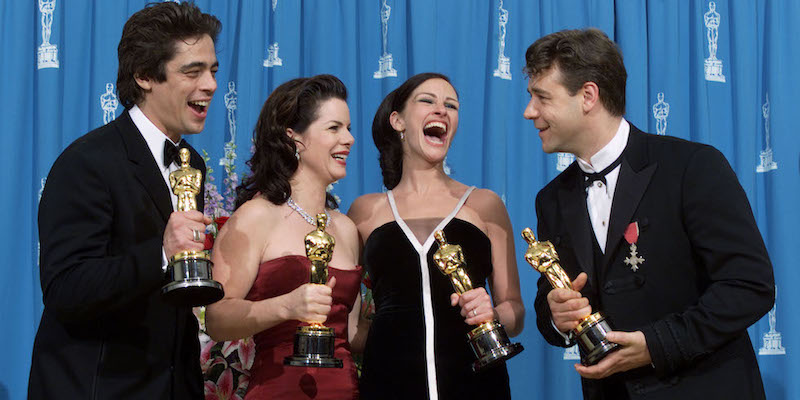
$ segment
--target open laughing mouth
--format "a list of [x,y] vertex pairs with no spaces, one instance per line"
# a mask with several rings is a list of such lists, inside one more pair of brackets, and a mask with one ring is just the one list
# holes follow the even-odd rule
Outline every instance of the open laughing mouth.
[[189,100],[188,105],[196,114],[201,117],[205,117],[207,112],[210,101],[190,101]]
[[339,163],[343,165],[346,165],[346,160],[349,154],[349,151],[341,151],[343,152],[338,152],[333,154],[332,157]]
[[447,136],[447,126],[445,123],[438,121],[432,121],[424,126],[423,131],[425,138],[429,143],[436,145],[443,145]]

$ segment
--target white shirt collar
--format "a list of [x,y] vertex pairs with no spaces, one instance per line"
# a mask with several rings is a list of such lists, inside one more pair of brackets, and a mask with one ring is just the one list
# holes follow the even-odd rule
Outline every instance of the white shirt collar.
[[164,167],[162,161],[165,142],[165,138],[177,146],[180,142],[180,141],[176,144],[149,120],[137,105],[134,105],[128,112],[134,124],[142,135],[146,142],[160,170],[168,169]]
[[630,124],[622,117],[620,124],[614,137],[600,150],[594,155],[590,159],[591,164],[577,157],[578,165],[582,171],[589,173],[593,173],[601,171],[610,165],[621,155],[625,148],[627,143],[630,130]]

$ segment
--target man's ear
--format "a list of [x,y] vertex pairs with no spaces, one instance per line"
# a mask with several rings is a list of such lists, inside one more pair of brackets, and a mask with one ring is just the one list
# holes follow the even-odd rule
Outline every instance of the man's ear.
[[595,82],[588,82],[584,83],[580,90],[582,94],[583,98],[583,112],[589,112],[600,103],[599,92],[599,88]]
[[151,78],[145,77],[137,73],[138,74],[134,74],[134,78],[138,86],[141,88],[145,91],[147,91],[151,90],[154,82]]
[[402,132],[405,131],[405,122],[398,112],[397,111],[393,111],[389,116],[390,124],[394,130],[398,132]]

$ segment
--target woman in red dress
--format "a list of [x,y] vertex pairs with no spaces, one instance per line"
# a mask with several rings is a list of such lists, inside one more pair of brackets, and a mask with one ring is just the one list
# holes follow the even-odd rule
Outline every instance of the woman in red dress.
[[[356,372],[350,348],[360,348],[363,341],[359,333],[361,267],[357,266],[359,248],[357,230],[349,218],[335,210],[337,203],[326,191],[328,185],[345,177],[347,157],[354,140],[350,132],[350,117],[346,99],[346,88],[339,79],[330,75],[320,75],[315,77],[294,79],[279,86],[265,102],[254,132],[255,151],[248,164],[252,172],[237,190],[237,209],[219,233],[213,250],[214,276],[224,287],[225,298],[207,308],[206,317],[207,331],[215,341],[232,340],[253,336],[256,344],[256,353],[246,399],[345,399],[358,397]],[[296,327],[309,322],[319,322],[336,329],[335,357],[343,360],[344,368],[319,368],[284,366],[283,359],[293,353],[293,340]],[[329,214],[326,232],[335,238],[335,245],[328,269],[330,278],[326,285],[309,285],[310,261],[305,255],[304,236],[317,227],[314,216],[319,213]]]

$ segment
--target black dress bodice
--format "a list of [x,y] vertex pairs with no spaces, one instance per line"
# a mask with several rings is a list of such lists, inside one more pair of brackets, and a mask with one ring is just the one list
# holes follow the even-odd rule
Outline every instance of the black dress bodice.
[[[467,325],[460,313],[460,307],[450,305],[450,296],[454,291],[450,279],[438,269],[432,258],[438,246],[430,236],[423,245],[396,221],[391,221],[374,230],[365,243],[363,260],[372,282],[375,305],[375,314],[368,336],[364,357],[364,367],[361,379],[361,396],[365,399],[430,399],[429,387],[434,385],[439,399],[495,399],[510,398],[507,370],[503,364],[475,373],[470,368],[476,358],[468,344],[467,333],[476,326]],[[491,241],[481,230],[469,222],[455,218],[446,222],[443,229],[449,243],[462,246],[466,262],[465,269],[475,288],[483,286],[492,273]]]

